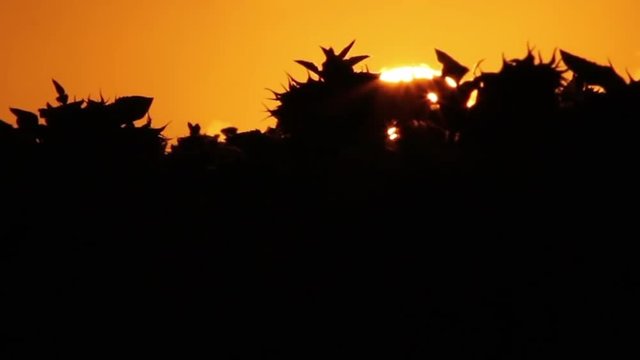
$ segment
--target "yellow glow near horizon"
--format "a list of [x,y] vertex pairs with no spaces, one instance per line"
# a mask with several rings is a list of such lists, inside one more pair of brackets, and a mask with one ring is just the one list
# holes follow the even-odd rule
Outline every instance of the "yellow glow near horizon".
[[390,83],[407,83],[417,79],[426,79],[430,80],[442,75],[440,71],[433,68],[426,64],[419,64],[421,65],[409,66],[405,66],[390,68],[382,68],[380,76],[380,80]]
[[319,46],[341,49],[352,40],[357,40],[349,56],[371,55],[361,66],[376,70],[391,65],[427,63],[439,68],[433,48],[442,49],[469,68],[483,58],[482,71],[494,71],[500,68],[503,53],[508,58],[524,56],[528,42],[548,58],[554,48],[560,48],[603,64],[610,58],[622,74],[626,68],[640,79],[640,33],[637,22],[640,5],[638,0],[538,1],[489,0],[483,1],[413,0],[378,2],[367,0],[325,0],[321,4],[291,0],[136,0],[85,1],[81,0],[1,0],[0,6],[0,118],[15,124],[9,106],[33,111],[56,99],[50,78],[61,81],[71,97],[86,98],[90,93],[95,99],[101,91],[107,99],[131,94],[154,97],[151,113],[156,127],[169,123],[165,134],[172,138],[188,135],[187,122],[196,122],[209,131],[216,131],[217,126],[206,126],[213,121],[225,122],[244,130],[273,126],[275,120],[266,118],[265,105],[271,109],[278,104],[267,99],[272,96],[265,88],[279,89],[279,85],[287,81],[286,72],[299,79],[306,79],[307,71],[292,60],[299,59],[321,64],[324,58]]

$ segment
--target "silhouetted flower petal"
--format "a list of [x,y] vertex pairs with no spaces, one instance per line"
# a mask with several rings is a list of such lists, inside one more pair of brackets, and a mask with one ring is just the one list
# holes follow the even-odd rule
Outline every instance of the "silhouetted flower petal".
[[27,111],[15,108],[10,108],[10,110],[17,118],[16,122],[19,129],[28,130],[32,130],[38,127],[38,116],[34,113]]
[[435,49],[437,59],[443,66],[442,75],[445,77],[451,77],[458,82],[469,72],[469,68],[461,64],[446,53],[438,49]]
[[572,72],[582,79],[582,81],[588,84],[600,86],[608,92],[614,92],[623,89],[626,85],[625,80],[614,71],[613,67],[600,65],[593,62],[567,52],[563,50],[559,50],[563,61]]

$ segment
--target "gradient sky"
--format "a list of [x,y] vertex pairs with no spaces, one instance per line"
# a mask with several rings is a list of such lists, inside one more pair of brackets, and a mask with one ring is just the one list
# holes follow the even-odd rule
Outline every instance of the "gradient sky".
[[322,56],[319,45],[341,48],[354,38],[358,41],[351,53],[372,55],[365,63],[372,71],[391,66],[420,63],[436,64],[433,47],[441,48],[469,66],[484,58],[483,70],[495,70],[503,53],[508,57],[523,56],[528,42],[548,57],[556,46],[605,64],[609,58],[622,74],[626,68],[640,77],[640,0],[540,0],[534,1],[474,0],[396,0],[392,1],[354,0],[295,1],[287,0],[1,0],[0,7],[0,118],[12,122],[9,106],[35,111],[47,101],[54,102],[55,96],[50,79],[55,78],[65,86],[69,94],[80,98],[104,96],[144,95],[156,98],[150,112],[157,125],[170,123],[166,133],[171,137],[188,134],[186,121],[198,122],[211,132],[232,124],[243,130],[272,125],[274,120],[265,120],[264,105],[273,105],[265,88],[281,89],[280,84],[286,83],[286,72],[304,79],[306,72],[292,61],[299,58],[321,63]]

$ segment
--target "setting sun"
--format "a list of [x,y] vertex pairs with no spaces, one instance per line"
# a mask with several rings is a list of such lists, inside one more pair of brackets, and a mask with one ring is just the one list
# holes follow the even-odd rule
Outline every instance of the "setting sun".
[[426,79],[430,80],[436,77],[441,76],[441,72],[425,64],[421,64],[414,66],[406,66],[391,68],[383,68],[380,75],[380,80],[391,83],[407,83],[417,79]]

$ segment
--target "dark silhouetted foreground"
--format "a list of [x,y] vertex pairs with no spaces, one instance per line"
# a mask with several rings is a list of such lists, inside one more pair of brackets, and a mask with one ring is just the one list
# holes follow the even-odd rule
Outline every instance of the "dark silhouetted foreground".
[[278,104],[271,112],[278,125],[264,132],[224,129],[221,135],[207,136],[196,123],[169,150],[161,128],[136,123],[145,117],[153,99],[138,96],[71,102],[64,88],[54,81],[58,102],[35,113],[13,108],[18,128],[0,121],[2,311],[1,326],[5,358],[146,357],[257,359],[367,358],[376,355],[389,359],[533,359],[637,356],[638,289],[636,140],[639,117],[640,83],[622,78],[610,66],[602,66],[563,51],[547,63],[530,52],[522,59],[505,60],[500,72],[468,75],[469,69],[438,49],[443,76],[406,83],[386,83],[377,74],[353,70],[366,56],[348,57],[353,43],[340,52],[323,48],[326,60],[320,65],[298,60],[311,73],[306,81],[290,80],[287,90],[273,93]]

